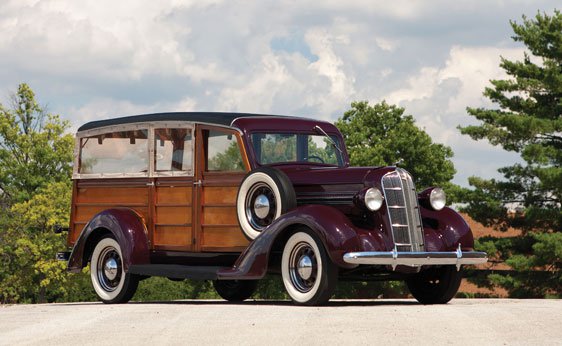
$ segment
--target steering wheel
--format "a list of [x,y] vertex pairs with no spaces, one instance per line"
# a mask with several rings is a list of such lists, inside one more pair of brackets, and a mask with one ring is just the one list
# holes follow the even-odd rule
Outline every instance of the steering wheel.
[[309,157],[308,155],[307,161],[311,161],[309,160],[313,159],[317,160],[321,163],[325,163],[325,162],[321,157],[314,155],[310,155]]

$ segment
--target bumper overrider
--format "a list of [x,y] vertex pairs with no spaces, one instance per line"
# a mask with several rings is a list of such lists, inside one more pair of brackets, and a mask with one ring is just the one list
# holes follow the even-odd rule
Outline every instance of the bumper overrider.
[[346,263],[354,264],[377,265],[391,265],[393,270],[399,265],[417,266],[432,265],[456,265],[458,271],[462,265],[486,263],[488,259],[486,252],[470,251],[462,251],[459,243],[458,250],[449,252],[398,252],[395,247],[394,251],[380,252],[352,252],[344,254],[343,259]]

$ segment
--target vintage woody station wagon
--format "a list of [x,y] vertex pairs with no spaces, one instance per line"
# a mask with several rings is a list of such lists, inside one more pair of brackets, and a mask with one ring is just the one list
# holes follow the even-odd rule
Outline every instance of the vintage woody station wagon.
[[79,128],[76,137],[73,195],[68,244],[72,251],[59,253],[58,258],[68,260],[69,271],[77,272],[90,263],[91,279],[97,295],[105,303],[122,303],[132,299],[140,279],[160,275],[173,279],[212,280],[219,295],[228,300],[239,301],[250,297],[266,273],[280,273],[288,294],[296,304],[321,305],[330,299],[337,280],[405,280],[413,296],[423,304],[447,303],[456,294],[462,276],[461,265],[486,262],[486,253],[473,251],[473,236],[466,222],[453,210],[445,206],[445,196],[441,188],[431,188],[417,194],[410,173],[399,167],[351,167],[341,133],[331,123],[295,117],[223,113],[161,113],[90,122]]

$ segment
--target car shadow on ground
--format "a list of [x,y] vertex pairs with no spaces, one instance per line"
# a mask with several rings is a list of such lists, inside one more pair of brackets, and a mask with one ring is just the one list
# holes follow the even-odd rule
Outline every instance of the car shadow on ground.
[[[132,301],[126,304],[137,305],[218,305],[216,306],[225,305],[256,306],[264,305],[265,306],[290,306],[301,307],[288,300],[249,300],[242,302],[230,302],[222,300],[192,300],[157,301],[143,301],[145,302]],[[420,305],[416,300],[394,300],[390,299],[386,300],[380,299],[374,300],[332,300],[321,307],[372,306],[393,306]],[[104,304],[101,302],[78,302],[74,303],[65,303],[64,305],[70,306],[87,305],[95,305]],[[116,306],[123,305],[125,304],[106,304],[109,306]]]
[[[242,302],[231,302],[219,300],[179,300],[175,301],[153,302],[130,302],[136,304],[177,304],[200,305],[245,305],[250,306],[254,305],[256,306],[260,305],[277,306],[299,306],[288,300],[249,300]],[[415,301],[399,300],[332,300],[322,306],[332,307],[339,306],[360,306],[395,305],[415,305],[420,304]]]

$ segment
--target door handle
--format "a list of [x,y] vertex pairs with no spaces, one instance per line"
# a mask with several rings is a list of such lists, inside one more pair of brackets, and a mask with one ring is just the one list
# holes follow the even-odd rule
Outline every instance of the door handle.
[[193,185],[198,186],[202,186],[202,182],[203,181],[199,180],[195,182],[194,181]]

